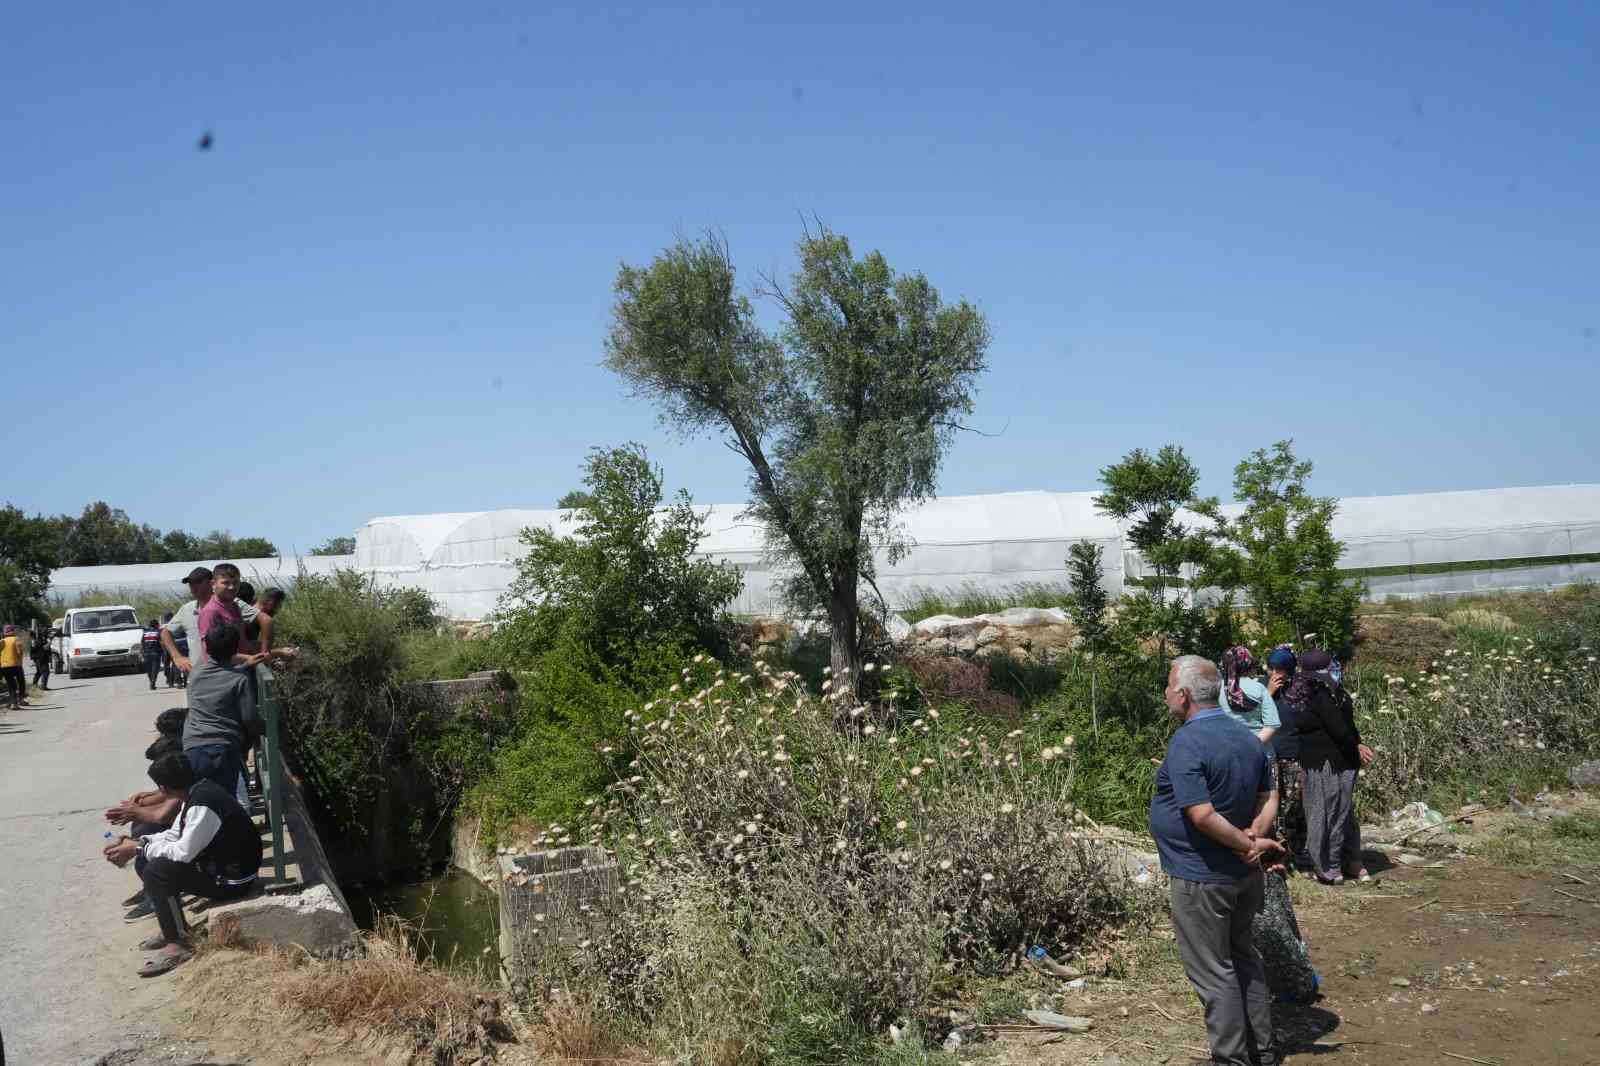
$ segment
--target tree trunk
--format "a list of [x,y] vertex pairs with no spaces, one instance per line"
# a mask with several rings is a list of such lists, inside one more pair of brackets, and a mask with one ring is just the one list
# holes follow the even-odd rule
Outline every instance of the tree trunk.
[[841,679],[845,681],[852,696],[860,693],[861,677],[857,639],[859,604],[857,597],[857,575],[853,571],[846,573],[837,572],[832,575],[829,605],[829,618],[831,638],[831,650],[830,663],[835,684],[834,691],[839,692]]

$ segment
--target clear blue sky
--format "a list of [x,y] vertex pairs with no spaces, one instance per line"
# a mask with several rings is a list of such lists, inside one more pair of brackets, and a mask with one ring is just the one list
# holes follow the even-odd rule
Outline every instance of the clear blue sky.
[[677,235],[721,228],[744,275],[790,269],[802,212],[984,308],[995,336],[975,424],[998,437],[963,439],[948,459],[942,492],[1091,488],[1098,469],[1132,447],[1181,442],[1225,496],[1233,463],[1248,450],[1293,435],[1327,494],[1363,494],[1594,480],[1600,365],[1600,8],[1592,4],[1339,4],[1315,14],[1274,5],[860,4],[540,4],[12,5],[0,34],[0,351],[9,369],[5,424],[22,457],[0,497],[52,514],[100,497],[157,526],[256,533],[302,549],[381,514],[547,505],[572,486],[588,446],[642,440],[678,485],[706,503],[743,500],[744,469],[720,444],[674,442],[599,364],[617,263],[644,261]]

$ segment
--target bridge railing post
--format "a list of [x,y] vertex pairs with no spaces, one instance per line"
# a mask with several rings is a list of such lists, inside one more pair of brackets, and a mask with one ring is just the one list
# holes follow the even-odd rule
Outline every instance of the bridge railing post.
[[266,889],[280,891],[292,886],[286,872],[285,851],[281,706],[274,691],[274,675],[266,665],[257,665],[256,670],[258,701],[257,713],[263,725],[263,734],[257,750],[257,770],[262,782],[268,825],[272,841],[273,881]]

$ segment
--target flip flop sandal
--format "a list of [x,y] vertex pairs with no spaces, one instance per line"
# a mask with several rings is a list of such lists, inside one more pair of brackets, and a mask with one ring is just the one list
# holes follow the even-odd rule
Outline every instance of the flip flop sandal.
[[137,972],[138,977],[149,978],[166,974],[191,958],[192,954],[186,951],[177,955],[173,955],[164,953],[158,954],[146,961]]
[[149,952],[150,951],[157,951],[166,946],[168,942],[163,934],[157,933],[141,941],[137,946],[137,950]]

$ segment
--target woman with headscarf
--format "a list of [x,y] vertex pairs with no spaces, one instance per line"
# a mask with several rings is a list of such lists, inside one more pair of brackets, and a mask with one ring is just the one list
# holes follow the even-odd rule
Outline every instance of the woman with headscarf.
[[1345,879],[1370,880],[1361,862],[1359,825],[1355,813],[1353,794],[1359,769],[1373,758],[1372,750],[1363,744],[1354,720],[1353,701],[1343,688],[1339,665],[1326,651],[1311,648],[1299,657],[1299,671],[1288,687],[1285,700],[1295,706],[1300,765],[1303,771],[1302,798],[1307,825],[1307,848],[1316,878],[1326,884],[1342,884]]
[[1281,726],[1271,739],[1279,774],[1278,838],[1285,844],[1291,856],[1301,855],[1305,847],[1305,820],[1301,796],[1302,773],[1299,761],[1298,709],[1290,699],[1288,689],[1298,669],[1298,658],[1289,645],[1280,645],[1270,653],[1267,660],[1268,674],[1266,684],[1268,692],[1274,699]]
[[1256,663],[1248,647],[1241,645],[1229,648],[1223,655],[1220,670],[1222,681],[1221,706],[1253,731],[1263,744],[1270,744],[1281,725],[1281,720],[1272,694],[1265,685],[1255,677]]

